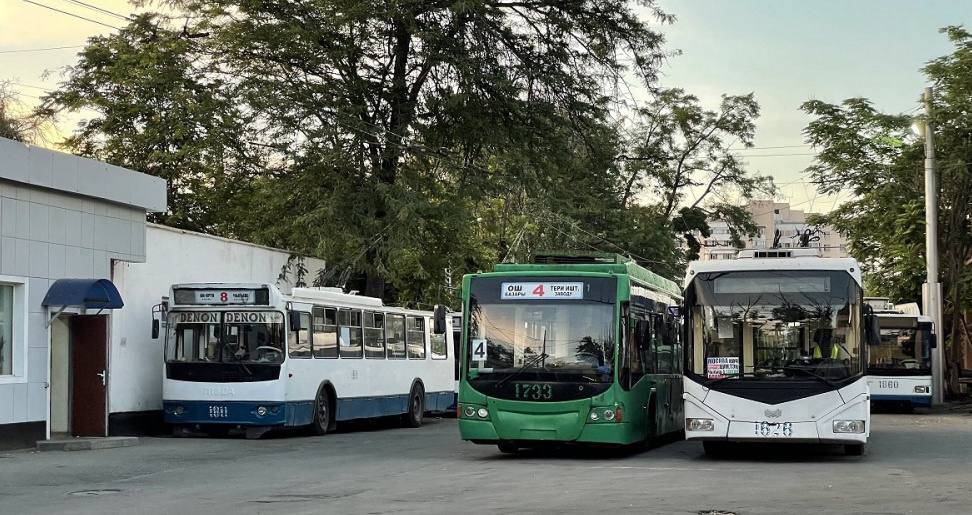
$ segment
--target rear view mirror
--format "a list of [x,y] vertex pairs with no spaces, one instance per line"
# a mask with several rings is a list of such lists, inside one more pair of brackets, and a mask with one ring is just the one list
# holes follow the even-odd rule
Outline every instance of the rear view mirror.
[[876,345],[880,344],[880,325],[879,318],[873,314],[873,310],[869,306],[865,306],[865,313],[864,320],[867,345]]
[[292,310],[288,312],[289,320],[289,328],[291,332],[296,332],[300,330],[301,326],[300,313]]
[[929,348],[937,348],[937,334],[934,330],[934,325],[930,322],[918,322],[918,328],[929,340]]
[[434,309],[433,332],[435,334],[446,334],[446,314],[447,308],[442,305],[436,305]]
[[160,331],[161,320],[166,316],[168,305],[167,298],[163,297],[162,302],[152,307],[151,316],[152,319],[151,334],[152,339],[159,339]]

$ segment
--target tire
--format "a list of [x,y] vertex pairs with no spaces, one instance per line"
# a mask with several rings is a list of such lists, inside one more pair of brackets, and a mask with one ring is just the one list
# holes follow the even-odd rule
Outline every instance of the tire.
[[407,411],[402,416],[402,421],[404,427],[417,428],[421,426],[423,421],[425,396],[424,389],[421,384],[415,384],[412,389],[409,395],[409,401]]
[[500,452],[506,454],[516,454],[519,450],[518,446],[510,442],[501,441],[497,443],[497,447]]
[[865,449],[865,444],[845,444],[844,447],[844,454],[848,456],[863,456]]
[[729,445],[727,442],[719,441],[703,441],[702,443],[704,452],[707,456],[715,458],[726,457],[729,453]]
[[315,435],[321,436],[326,434],[330,428],[333,409],[330,402],[329,397],[326,391],[323,388],[318,394],[315,400],[315,406],[313,418],[311,425],[311,432]]

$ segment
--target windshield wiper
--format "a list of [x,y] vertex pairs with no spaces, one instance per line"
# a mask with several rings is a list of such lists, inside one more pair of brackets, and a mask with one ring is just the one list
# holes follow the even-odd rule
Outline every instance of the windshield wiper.
[[533,366],[537,363],[549,356],[544,351],[540,354],[535,356],[525,363],[523,365],[495,383],[495,387],[499,387],[506,383],[510,379],[515,376],[518,375],[527,369]]
[[794,370],[802,372],[823,382],[832,387],[837,387],[838,385],[829,379],[823,376],[809,370],[805,368],[800,367],[788,366],[783,366],[781,369],[785,371],[790,370]]

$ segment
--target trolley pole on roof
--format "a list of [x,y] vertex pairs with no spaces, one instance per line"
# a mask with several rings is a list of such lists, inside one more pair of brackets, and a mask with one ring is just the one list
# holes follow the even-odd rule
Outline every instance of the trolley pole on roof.
[[943,402],[945,368],[944,363],[944,332],[942,322],[942,290],[939,277],[938,224],[936,162],[933,128],[931,122],[932,88],[926,86],[923,97],[925,116],[923,123],[919,122],[919,131],[924,138],[925,148],[924,175],[926,226],[926,253],[927,273],[926,282],[923,286],[923,311],[933,319],[937,338],[937,346],[931,350],[932,380],[932,403],[937,405]]

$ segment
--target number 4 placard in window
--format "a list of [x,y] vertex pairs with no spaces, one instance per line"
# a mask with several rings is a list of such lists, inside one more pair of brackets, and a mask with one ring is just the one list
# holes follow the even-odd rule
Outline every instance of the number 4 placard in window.
[[501,299],[506,300],[555,300],[559,299],[582,300],[584,296],[584,282],[503,282],[501,286]]

